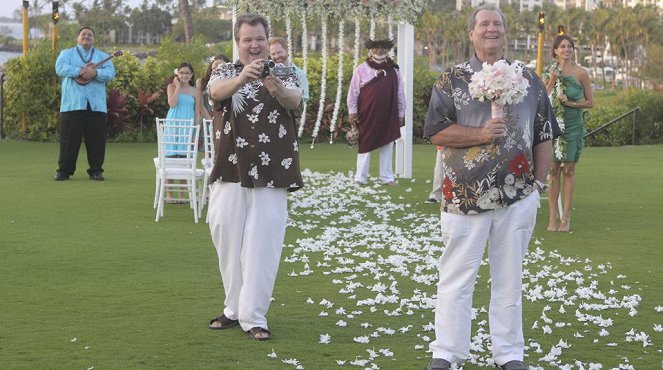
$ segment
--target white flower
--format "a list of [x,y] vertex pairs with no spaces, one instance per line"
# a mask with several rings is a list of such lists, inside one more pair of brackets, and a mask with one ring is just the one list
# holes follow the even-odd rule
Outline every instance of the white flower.
[[240,148],[242,148],[248,145],[248,143],[245,139],[241,137],[237,137],[236,140],[236,146]]
[[280,125],[279,128],[279,132],[278,134],[279,138],[283,138],[287,133],[287,131],[283,125]]
[[292,158],[286,158],[282,160],[281,164],[285,169],[289,169],[292,163]]
[[252,177],[257,180],[258,178],[258,171],[257,166],[252,166],[248,173],[249,177]]
[[237,155],[238,154],[234,153],[230,155],[229,154],[228,161],[234,164],[237,164]]
[[472,75],[470,84],[468,85],[471,96],[480,101],[493,101],[499,105],[516,104],[522,102],[529,86],[529,82],[522,74],[522,66],[518,63],[509,64],[504,60],[500,60],[491,65],[484,62],[481,71],[476,72]]
[[261,153],[259,156],[259,157],[261,160],[261,164],[264,166],[270,165],[269,164],[271,160],[268,153],[262,152]]
[[227,120],[224,126],[224,134],[226,134],[227,135],[231,130],[230,122],[228,121]]
[[255,123],[258,121],[258,115],[256,114],[251,114],[247,115],[247,118],[250,122]]
[[358,337],[354,337],[353,340],[354,342],[361,343],[369,343],[370,341],[369,337],[367,336],[360,336]]
[[261,143],[266,143],[270,142],[269,136],[264,133],[261,133],[258,138],[258,141]]
[[331,336],[328,334],[321,334],[320,337],[319,343],[322,344],[329,344],[331,340]]
[[268,118],[269,123],[274,124],[277,122],[277,117],[278,119],[279,114],[277,110],[275,110],[269,113]]

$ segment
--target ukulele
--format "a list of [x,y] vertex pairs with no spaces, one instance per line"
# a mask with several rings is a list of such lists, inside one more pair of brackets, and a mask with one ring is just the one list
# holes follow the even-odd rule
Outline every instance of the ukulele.
[[[119,50],[117,50],[110,55],[106,58],[97,63],[87,63],[85,67],[88,68],[92,68],[96,69],[97,68],[114,57],[118,57],[123,55],[123,51]],[[75,80],[78,84],[84,85],[89,83],[90,81],[81,76],[79,76],[75,78]]]

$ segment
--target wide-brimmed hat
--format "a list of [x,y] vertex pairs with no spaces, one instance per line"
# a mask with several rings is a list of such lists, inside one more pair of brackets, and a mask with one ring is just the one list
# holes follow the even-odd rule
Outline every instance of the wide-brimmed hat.
[[379,39],[373,40],[370,38],[366,38],[365,41],[365,45],[366,49],[380,48],[389,50],[393,48],[394,44],[394,41],[390,39]]

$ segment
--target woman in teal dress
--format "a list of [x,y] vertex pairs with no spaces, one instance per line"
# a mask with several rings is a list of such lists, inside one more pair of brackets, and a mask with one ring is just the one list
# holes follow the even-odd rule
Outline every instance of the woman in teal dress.
[[[572,38],[567,35],[558,35],[554,41],[552,54],[555,60],[546,70],[542,76],[551,100],[558,122],[563,131],[562,136],[556,139],[554,143],[553,161],[549,173],[550,188],[549,193],[549,222],[547,230],[552,231],[568,232],[570,228],[570,219],[572,207],[573,192],[575,185],[575,169],[583,148],[585,131],[583,119],[583,110],[593,107],[593,95],[588,72],[574,62],[574,44]],[[558,201],[559,203],[560,189],[562,194],[562,213],[560,218]]]
[[[192,119],[197,123],[200,117],[198,113],[201,109],[202,99],[199,92],[195,87],[194,71],[191,63],[183,62],[176,70],[176,75],[168,85],[167,90],[167,96],[169,107],[166,118],[169,119]],[[165,145],[165,152],[166,156],[178,156],[173,151],[186,149],[186,145],[191,145],[191,142],[186,142],[182,141],[181,144],[171,144]],[[174,199],[171,193],[167,197],[167,202],[172,203],[177,203],[180,199]],[[168,133],[163,133],[167,136]]]

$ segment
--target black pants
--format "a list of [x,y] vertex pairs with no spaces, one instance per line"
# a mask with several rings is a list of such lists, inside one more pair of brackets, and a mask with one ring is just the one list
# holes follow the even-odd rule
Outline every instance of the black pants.
[[105,156],[105,152],[107,129],[107,114],[102,112],[94,112],[88,106],[87,110],[64,112],[60,112],[60,123],[59,127],[60,143],[60,151],[58,163],[58,171],[71,175],[73,175],[76,169],[76,164],[82,140],[84,139],[86,148],[89,167],[88,174],[102,173]]

